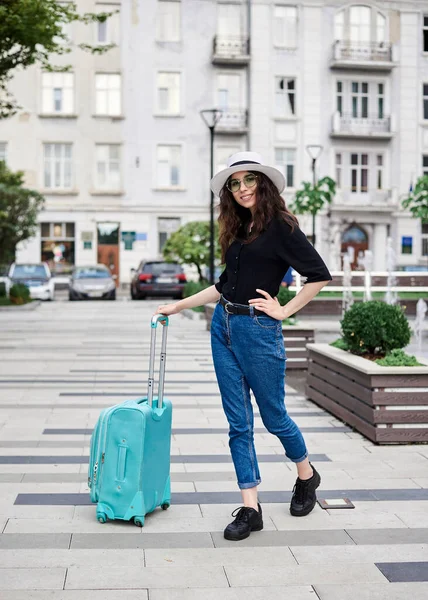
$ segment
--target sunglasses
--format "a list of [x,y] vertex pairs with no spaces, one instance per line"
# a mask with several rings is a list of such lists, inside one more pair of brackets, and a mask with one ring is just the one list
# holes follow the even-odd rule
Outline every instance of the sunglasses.
[[[246,174],[242,180],[247,188],[251,188],[255,185],[257,180],[257,176],[253,174]],[[228,189],[232,192],[236,192],[240,190],[241,184],[241,180],[237,179],[230,179],[226,185]]]

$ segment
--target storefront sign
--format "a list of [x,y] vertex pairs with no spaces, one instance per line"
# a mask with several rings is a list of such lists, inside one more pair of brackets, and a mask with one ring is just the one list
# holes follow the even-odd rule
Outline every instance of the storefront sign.
[[83,244],[83,249],[90,249],[88,250],[92,249],[92,241],[84,241]]
[[147,241],[147,233],[137,232],[136,235],[136,241]]
[[127,250],[132,250],[133,248],[133,243],[136,239],[136,233],[135,231],[131,231],[127,232],[128,231],[122,231],[121,234],[121,238],[124,243],[124,249]]

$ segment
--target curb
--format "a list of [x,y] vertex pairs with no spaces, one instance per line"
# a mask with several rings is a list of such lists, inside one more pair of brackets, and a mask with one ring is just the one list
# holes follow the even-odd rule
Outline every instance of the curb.
[[35,310],[39,305],[40,307],[41,302],[40,300],[36,300],[29,303],[22,305],[20,305],[0,306],[0,311],[22,311]]
[[193,320],[200,320],[204,319],[205,321],[205,314],[204,312],[200,313],[198,313],[190,309],[183,309],[180,313],[187,318],[189,318]]

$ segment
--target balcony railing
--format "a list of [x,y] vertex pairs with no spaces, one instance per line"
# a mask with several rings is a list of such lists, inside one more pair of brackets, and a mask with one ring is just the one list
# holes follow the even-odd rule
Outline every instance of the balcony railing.
[[365,42],[343,41],[335,41],[333,48],[333,62],[366,63],[380,63],[386,66],[393,61],[392,46],[390,43],[382,42]]
[[230,110],[223,110],[222,116],[218,122],[216,128],[216,132],[231,133],[236,133],[243,132],[247,131],[248,119],[248,111],[245,109],[232,109]]
[[213,62],[223,63],[224,62],[234,62],[242,64],[248,62],[250,57],[249,38],[240,36],[230,36],[224,37],[220,36],[216,36],[213,41]]
[[336,112],[333,116],[332,135],[344,135],[368,137],[389,137],[392,135],[391,118],[390,116],[378,117],[371,116],[365,117],[355,117],[354,115],[345,113],[341,115],[340,113]]

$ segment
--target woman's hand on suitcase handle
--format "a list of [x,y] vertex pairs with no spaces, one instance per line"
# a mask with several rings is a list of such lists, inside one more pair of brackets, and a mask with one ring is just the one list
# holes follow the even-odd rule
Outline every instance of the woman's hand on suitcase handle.
[[[168,316],[179,313],[180,312],[180,308],[179,308],[177,303],[173,303],[171,304],[167,304],[158,306],[158,307],[154,314],[152,315],[154,316],[158,314],[162,314],[166,316]],[[159,321],[164,325],[165,321]]]

